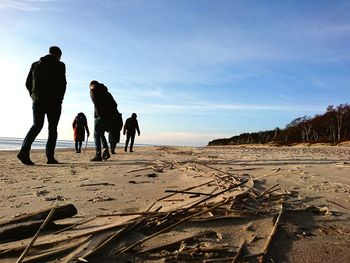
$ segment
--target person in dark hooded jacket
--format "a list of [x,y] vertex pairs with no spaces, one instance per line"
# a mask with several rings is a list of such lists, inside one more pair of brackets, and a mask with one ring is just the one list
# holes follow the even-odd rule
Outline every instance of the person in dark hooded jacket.
[[[91,161],[102,161],[102,159],[106,159],[110,158],[110,152],[109,154],[108,144],[104,134],[105,132],[110,130],[112,122],[116,117],[118,112],[117,107],[118,106],[113,97],[108,91],[107,87],[103,84],[93,79],[90,84],[90,96],[92,101],[94,105],[94,116],[95,120],[94,127],[94,138],[96,154],[94,158],[91,159]],[[101,151],[101,142],[104,149],[102,154]]]
[[140,135],[140,131],[137,118],[137,114],[136,113],[132,113],[132,116],[126,120],[123,131],[124,136],[126,133],[126,139],[124,151],[127,152],[128,145],[131,138],[130,147],[130,152],[133,152],[133,148],[136,131],[137,131],[139,137]]
[[33,101],[32,107],[33,111],[33,123],[24,140],[20,151],[17,156],[22,163],[28,165],[34,165],[30,158],[30,152],[31,146],[37,136],[40,132],[44,124],[45,115],[47,115],[48,123],[48,138],[46,146],[46,155],[48,164],[57,164],[58,162],[54,157],[57,138],[57,128],[61,113],[62,101],[63,101],[66,89],[66,68],[64,63],[60,61],[62,53],[61,49],[56,46],[49,47],[49,54],[40,58],[40,60],[32,64],[26,80],[26,87]]

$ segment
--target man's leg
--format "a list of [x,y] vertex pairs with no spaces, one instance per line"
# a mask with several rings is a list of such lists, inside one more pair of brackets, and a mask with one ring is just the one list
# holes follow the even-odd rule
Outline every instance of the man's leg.
[[127,148],[129,143],[130,138],[130,134],[128,131],[126,134],[126,139],[124,151],[127,152]]
[[111,154],[115,154],[116,142],[116,133],[115,129],[111,128],[109,132],[109,139],[108,139],[110,144],[111,152]]
[[78,142],[79,141],[75,140],[75,146],[76,152],[77,154],[79,150],[78,146]]
[[110,130],[108,126],[108,122],[107,120],[103,120],[102,122],[103,130],[101,137],[102,144],[103,148],[102,158],[106,160],[110,158],[111,156],[109,152],[108,145],[108,143],[105,136],[105,131],[106,131]]
[[131,137],[130,148],[130,152],[133,152],[133,148],[135,136],[135,133],[133,133],[129,136]]
[[48,162],[49,163],[53,164],[58,163],[55,159],[54,157],[57,138],[57,128],[61,113],[61,105],[56,105],[53,107],[49,106],[51,107],[47,110],[48,128],[49,134],[48,133],[48,138],[46,146],[46,154]]
[[34,164],[30,159],[29,153],[30,153],[31,146],[37,136],[40,132],[43,126],[44,122],[45,111],[44,110],[41,106],[36,103],[33,103],[32,107],[33,111],[33,124],[29,131],[28,132],[24,140],[20,151],[17,156],[21,161],[23,163],[28,165],[32,165]]
[[101,134],[105,131],[103,131],[100,118],[95,118],[94,125],[94,135],[95,149],[96,153],[95,157],[90,160],[92,161],[102,161],[101,152]]
[[106,129],[104,129],[101,136],[101,139],[104,151],[103,149],[103,151],[102,158],[106,160],[107,159],[109,159],[111,155],[110,155],[107,141],[105,136],[105,132],[104,130]]

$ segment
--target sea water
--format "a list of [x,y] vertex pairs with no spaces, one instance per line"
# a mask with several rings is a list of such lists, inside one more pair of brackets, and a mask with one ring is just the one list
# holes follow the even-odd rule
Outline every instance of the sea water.
[[[2,137],[0,137],[0,150],[19,150],[21,147],[23,142],[23,138]],[[64,140],[57,140],[56,147],[57,148],[74,148],[74,141]],[[32,145],[32,149],[45,149],[46,145],[47,139],[36,139]],[[91,141],[88,142],[88,147],[94,147],[94,143]],[[84,142],[84,148],[86,142]]]

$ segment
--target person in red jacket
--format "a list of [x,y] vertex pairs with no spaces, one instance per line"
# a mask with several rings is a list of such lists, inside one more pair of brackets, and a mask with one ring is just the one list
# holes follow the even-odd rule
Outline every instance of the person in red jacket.
[[136,113],[132,113],[132,116],[126,120],[124,127],[123,134],[125,135],[126,133],[126,139],[124,151],[127,152],[127,148],[129,143],[129,140],[131,140],[130,145],[130,152],[134,152],[133,151],[134,140],[135,136],[137,130],[138,136],[140,136],[140,131],[137,118],[137,114]]
[[81,153],[82,142],[85,140],[85,129],[87,133],[87,137],[89,137],[90,134],[88,126],[87,119],[84,113],[80,112],[81,113],[78,113],[74,120],[72,125],[73,127],[74,133],[74,137],[76,153]]

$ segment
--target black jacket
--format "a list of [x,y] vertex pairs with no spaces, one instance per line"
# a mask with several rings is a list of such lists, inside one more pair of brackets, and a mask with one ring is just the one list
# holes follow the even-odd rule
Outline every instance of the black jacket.
[[63,100],[66,89],[66,80],[65,71],[66,71],[64,63],[59,61],[54,55],[48,54],[47,56],[41,57],[39,61],[33,63],[30,70],[26,80],[26,86],[33,101],[34,102],[39,102],[48,105],[57,104],[61,104]]
[[135,134],[136,130],[139,135],[140,135],[140,131],[137,119],[132,117],[131,117],[127,119],[125,123],[123,133],[127,132],[126,131],[130,133]]
[[110,120],[111,120],[117,117],[118,110],[117,109],[117,104],[114,99],[113,97],[108,91],[107,87],[101,83],[97,84],[94,89],[90,90],[90,96],[94,105],[94,116],[95,118],[99,117],[103,119]]

